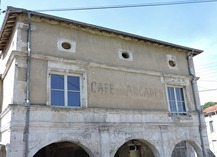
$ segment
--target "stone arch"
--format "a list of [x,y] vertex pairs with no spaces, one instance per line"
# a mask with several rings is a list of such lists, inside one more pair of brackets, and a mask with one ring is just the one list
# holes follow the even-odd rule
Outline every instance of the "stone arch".
[[63,144],[68,146],[66,147],[72,147],[74,146],[82,148],[79,150],[84,150],[87,154],[90,157],[94,157],[94,156],[91,150],[87,147],[85,143],[81,143],[80,141],[70,140],[53,140],[55,139],[51,140],[50,142],[40,142],[30,151],[28,156],[30,157],[34,157],[34,156],[38,157],[35,155],[41,150],[44,148],[49,147],[48,150],[51,147],[55,147],[55,144],[58,148],[58,144]]
[[[184,156],[183,157],[195,157],[195,152],[197,156],[198,157],[203,157],[203,155],[201,147],[200,148],[199,144],[192,140],[184,140],[177,142],[175,146],[173,148],[171,152],[171,155],[169,156],[174,157],[182,157],[178,155],[180,153],[182,153],[182,156],[184,153]],[[193,152],[194,150],[194,154]]]
[[133,139],[126,141],[116,149],[116,151],[114,155],[114,157],[126,157],[128,155],[129,157],[134,156],[145,157],[145,156],[154,157],[160,157],[160,155],[158,151],[155,146],[148,141],[147,140],[139,139]]

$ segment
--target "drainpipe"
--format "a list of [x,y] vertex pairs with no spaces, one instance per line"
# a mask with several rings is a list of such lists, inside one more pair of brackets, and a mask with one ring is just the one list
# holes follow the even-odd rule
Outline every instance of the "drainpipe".
[[26,13],[28,14],[28,20],[27,37],[27,68],[26,79],[27,83],[26,88],[26,109],[27,107],[26,112],[25,122],[24,133],[24,145],[25,143],[24,150],[24,157],[28,157],[29,138],[29,128],[30,112],[30,103],[31,105],[30,100],[30,74],[31,58],[31,12]]
[[192,51],[187,57],[189,73],[190,74],[192,78],[191,83],[192,89],[194,100],[195,108],[197,112],[198,116],[199,124],[199,130],[201,145],[202,149],[203,157],[206,157],[206,152],[205,148],[204,143],[202,132],[202,119],[201,121],[202,112],[200,106],[200,102],[198,92],[197,82],[195,82],[199,79],[195,76],[195,71],[193,63],[193,57],[194,51]]

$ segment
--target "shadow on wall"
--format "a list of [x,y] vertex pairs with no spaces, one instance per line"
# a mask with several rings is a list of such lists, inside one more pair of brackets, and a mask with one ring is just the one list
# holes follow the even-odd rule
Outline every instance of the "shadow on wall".
[[6,157],[6,147],[5,146],[0,144],[0,157]]

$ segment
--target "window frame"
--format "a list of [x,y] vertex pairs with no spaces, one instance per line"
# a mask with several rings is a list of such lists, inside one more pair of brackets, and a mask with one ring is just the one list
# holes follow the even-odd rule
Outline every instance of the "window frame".
[[[50,86],[49,91],[49,105],[53,107],[63,107],[76,108],[80,108],[84,106],[82,103],[83,95],[82,96],[83,88],[83,80],[82,82],[83,75],[79,73],[71,73],[59,72],[53,71],[49,73],[49,88]],[[63,88],[64,96],[64,105],[52,105],[51,102],[52,102],[51,99],[52,99],[51,94],[52,89],[51,86],[51,76],[56,74],[57,75],[63,75],[64,79],[64,90]],[[74,76],[79,78],[79,84],[80,92],[79,90],[80,96],[79,94],[80,98],[80,102],[79,106],[76,106],[72,105],[72,106],[68,104],[68,91],[69,91],[67,86],[67,82],[68,76]]]
[[[188,115],[188,110],[186,98],[186,88],[182,86],[169,85],[166,87],[167,99],[169,111],[171,114],[176,115]],[[175,90],[176,89],[178,88],[181,89],[183,94],[183,98],[182,102],[184,103],[184,106],[181,106],[185,108],[185,111],[179,111],[179,107],[177,97]],[[170,106],[171,99],[169,97],[169,93],[168,89],[170,88],[173,88],[173,91],[175,95],[175,99],[176,111],[172,111],[171,108],[171,104]]]
[[215,121],[211,120],[210,119],[209,124],[210,133],[214,133],[215,131],[214,126],[214,122]]

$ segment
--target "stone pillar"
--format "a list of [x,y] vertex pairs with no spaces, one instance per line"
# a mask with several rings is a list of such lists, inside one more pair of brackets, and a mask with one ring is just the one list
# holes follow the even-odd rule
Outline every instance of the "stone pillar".
[[161,144],[162,152],[160,152],[161,156],[164,157],[169,156],[168,151],[166,151],[166,146],[165,148],[166,140],[168,140],[164,138],[168,136],[167,135],[168,130],[167,126],[161,125],[160,127],[159,125],[160,131]]
[[101,151],[99,152],[101,152],[101,156],[104,157],[110,157],[110,146],[109,131],[109,127],[107,126],[100,126],[99,128],[100,134],[100,138],[101,144],[100,142],[101,147]]

